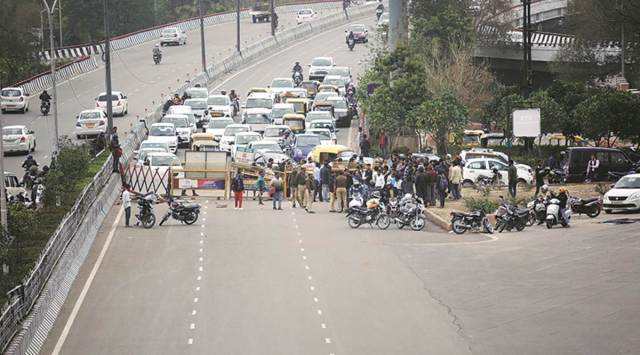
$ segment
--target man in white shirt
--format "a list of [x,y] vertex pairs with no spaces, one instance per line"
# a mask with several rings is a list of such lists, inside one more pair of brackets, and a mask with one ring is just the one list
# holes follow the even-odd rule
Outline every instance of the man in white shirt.
[[126,227],[130,227],[131,208],[131,199],[130,186],[126,184],[123,185],[122,199],[122,203],[125,213],[125,225]]

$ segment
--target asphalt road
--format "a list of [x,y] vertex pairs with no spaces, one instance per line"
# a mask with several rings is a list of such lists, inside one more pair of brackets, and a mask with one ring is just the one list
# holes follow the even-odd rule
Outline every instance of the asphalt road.
[[[137,121],[137,116],[144,116],[146,110],[152,111],[161,101],[161,94],[167,94],[201,70],[200,38],[199,31],[189,31],[187,45],[163,47],[163,62],[156,66],[153,62],[151,54],[155,41],[112,53],[112,86],[114,91],[123,91],[129,98],[129,114],[124,117],[114,117],[114,125],[123,128],[128,128]],[[59,134],[73,136],[77,114],[84,109],[91,109],[95,107],[95,99],[99,93],[105,91],[104,67],[58,85],[58,108]],[[54,138],[54,124],[52,115],[40,116],[38,94],[32,93],[29,112],[25,114],[13,113],[1,114],[0,118],[4,125],[23,124],[36,132],[37,149],[34,156],[41,165],[48,164],[50,160]],[[205,29],[205,37],[207,58],[210,63],[226,56],[234,50],[236,41],[235,22],[210,26]],[[270,36],[270,23],[251,23],[249,19],[243,19],[241,25],[241,40],[244,45],[256,42]],[[25,158],[24,154],[4,156],[6,171],[22,174],[21,165]],[[295,26],[295,14],[285,14],[280,17],[281,29]],[[335,10],[319,10],[319,16],[335,13]]]

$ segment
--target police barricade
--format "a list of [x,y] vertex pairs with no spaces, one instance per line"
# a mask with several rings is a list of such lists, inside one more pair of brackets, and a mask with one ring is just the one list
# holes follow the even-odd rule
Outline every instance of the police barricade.
[[170,185],[170,169],[163,168],[165,169],[149,167],[149,166],[130,164],[124,169],[122,177],[123,183],[128,184],[133,191],[144,194],[152,192],[160,195],[164,195],[168,194]]
[[185,163],[183,167],[172,169],[172,177],[170,187],[172,195],[183,194],[190,190],[195,194],[208,197],[215,197],[228,199],[230,195],[230,187],[231,175],[230,158],[227,152],[221,151],[185,151]]

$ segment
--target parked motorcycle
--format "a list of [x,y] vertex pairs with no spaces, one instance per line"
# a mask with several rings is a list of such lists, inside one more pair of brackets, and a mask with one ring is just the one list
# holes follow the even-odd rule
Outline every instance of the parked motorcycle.
[[579,214],[585,214],[591,218],[595,218],[601,213],[602,207],[602,201],[598,196],[593,198],[584,199],[578,198],[570,198],[569,203],[572,213]]
[[41,100],[40,111],[43,116],[47,116],[49,114],[50,110],[50,102],[48,101],[43,100],[42,102]]
[[200,214],[201,205],[196,203],[188,203],[184,201],[180,201],[171,200],[169,203],[169,209],[162,219],[159,224],[161,226],[165,222],[171,217],[185,224],[190,225],[194,224],[198,220],[199,212]]
[[409,226],[412,230],[417,231],[423,230],[426,225],[424,213],[424,203],[422,199],[407,193],[398,203],[394,213],[393,220],[401,230],[404,226]]
[[502,202],[496,213],[496,221],[495,230],[501,233],[505,230],[510,231],[514,229],[521,232],[527,226],[529,219],[529,209],[524,208],[519,208],[504,200],[504,199],[501,195]]
[[455,212],[451,212],[451,224],[453,232],[457,234],[464,234],[468,230],[473,230],[477,232],[483,231],[490,234],[494,233],[494,228],[489,222],[485,212],[482,208],[469,213]]
[[536,222],[540,224],[544,223],[546,219],[546,215],[547,201],[543,197],[539,197],[532,201],[527,204],[527,208],[529,209],[529,215],[528,226],[533,226]]
[[372,198],[367,201],[366,207],[349,207],[347,215],[347,220],[350,227],[355,229],[360,227],[363,224],[367,223],[371,225],[377,225],[379,229],[383,230],[388,228],[391,222],[390,218],[385,212],[386,209],[383,202],[378,198]]
[[560,224],[564,227],[568,227],[568,223],[570,219],[571,215],[571,209],[566,209],[565,213],[568,220],[565,221],[562,217],[560,213],[560,200],[556,198],[552,198],[549,202],[547,209],[546,226],[550,229],[555,225]]
[[156,64],[156,65],[160,63],[162,58],[162,54],[158,53],[154,53],[153,56],[154,63]]
[[137,200],[139,211],[135,216],[137,220],[136,225],[137,226],[141,224],[146,229],[152,228],[155,224],[156,218],[153,212],[153,204],[155,204],[157,200],[157,196],[152,191],[150,193],[140,196]]
[[353,51],[353,50],[355,46],[355,39],[351,38],[350,37],[347,41],[348,47],[351,50],[349,51]]
[[549,184],[561,184],[566,182],[566,175],[562,169],[552,169],[548,167],[546,168],[547,172],[548,180]]
[[481,187],[495,186],[500,184],[501,180],[501,176],[498,170],[499,169],[494,168],[492,172],[493,172],[493,176],[481,175],[479,176],[476,183]]

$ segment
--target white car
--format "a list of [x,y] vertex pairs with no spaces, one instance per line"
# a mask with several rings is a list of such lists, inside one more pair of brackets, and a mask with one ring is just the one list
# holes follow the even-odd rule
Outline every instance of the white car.
[[284,142],[284,138],[286,135],[293,136],[291,129],[287,126],[283,125],[270,125],[265,128],[263,135],[263,140],[269,140],[281,144]]
[[202,127],[201,122],[196,118],[192,108],[190,106],[184,105],[174,105],[169,108],[166,114],[168,115],[173,114],[186,115],[188,118],[190,124],[196,125],[196,127]]
[[282,153],[282,149],[278,143],[272,140],[257,140],[249,143],[248,146],[251,149],[255,152],[278,152]]
[[297,12],[296,19],[297,24],[299,25],[306,22],[310,21],[314,19],[317,13],[312,9],[302,9]]
[[273,99],[270,94],[264,93],[253,93],[248,97],[246,101],[242,106],[244,110],[243,117],[249,109],[261,108],[271,110],[273,107]]
[[231,124],[226,127],[222,136],[220,140],[220,150],[228,151],[231,152],[231,149],[235,142],[236,136],[237,133],[246,132],[250,132],[250,126],[241,124]]
[[629,211],[640,211],[640,174],[631,174],[623,177],[604,195],[603,206],[605,213]]
[[[503,152],[495,151],[489,148],[473,148],[468,150],[464,150],[459,154],[463,162],[474,159],[480,158],[484,158],[495,159],[499,160],[505,164],[508,164],[509,156]],[[520,164],[516,162],[513,164],[519,169],[523,169],[532,172],[531,166],[524,164]]]
[[352,76],[350,68],[345,66],[346,67],[340,66],[335,66],[337,67],[329,68],[327,71],[327,75],[331,75],[338,76],[344,79],[346,83],[351,83],[352,81]]
[[288,113],[295,113],[295,108],[293,104],[281,103],[276,103],[275,105],[274,103],[271,112],[271,117],[273,121],[273,124],[277,125],[281,125],[283,116]]
[[194,123],[189,122],[188,116],[179,114],[169,114],[162,117],[161,123],[170,123],[174,125],[177,132],[179,146],[190,146],[191,140],[191,135],[196,132],[196,127]]
[[193,113],[197,121],[201,121],[203,120],[208,121],[209,117],[208,112],[207,98],[193,98],[185,100],[184,105],[191,107]]
[[344,77],[337,75],[328,75],[330,74],[326,75],[323,81],[323,85],[333,85],[337,87],[340,95],[345,97],[346,93],[346,87],[347,81]]
[[22,152],[26,154],[35,151],[36,145],[35,133],[23,125],[3,126],[2,133],[3,145],[5,154],[9,152]]
[[4,174],[5,183],[5,187],[7,195],[7,199],[11,200],[11,199],[15,198],[19,195],[22,194],[23,197],[27,197],[27,193],[25,187],[20,182],[18,177],[14,173],[5,171]]
[[205,133],[212,134],[215,140],[220,140],[224,134],[226,127],[235,123],[233,119],[229,117],[222,117],[218,118],[213,118],[209,120],[208,126]]
[[233,117],[233,108],[232,103],[230,99],[227,95],[219,95],[217,94],[208,96],[207,101],[207,109],[209,114],[211,118],[220,117]]
[[272,124],[271,113],[271,109],[261,108],[251,108],[245,110],[243,119],[243,123],[251,126],[251,131],[256,132],[263,133],[266,127]]
[[134,150],[134,155],[139,156],[140,153],[146,150],[160,150],[166,152],[170,152],[169,145],[165,142],[153,142],[148,140],[144,140],[140,145],[138,149],[139,150]]
[[315,119],[308,124],[307,127],[312,129],[319,128],[325,128],[330,130],[334,135],[339,131],[335,126],[335,122],[331,119],[330,118],[328,119]]
[[3,88],[0,92],[0,104],[1,112],[5,113],[9,111],[16,111],[24,113],[29,110],[29,95],[25,92],[23,88],[17,87],[9,87]]
[[305,131],[306,133],[319,135],[321,142],[322,145],[332,145],[337,144],[337,139],[334,132],[333,134],[330,130],[331,129],[325,128],[310,128]]
[[[112,95],[111,99],[112,103],[112,109],[113,115],[118,115],[125,116],[128,112],[128,102],[127,97],[122,92],[116,91],[112,91]],[[101,109],[106,112],[108,99],[106,93],[102,92],[96,99],[96,108]]]
[[77,139],[84,139],[95,138],[102,134],[106,134],[107,126],[107,121],[108,119],[105,112],[100,109],[94,109],[88,110],[81,111],[79,115],[76,116],[77,119],[75,127],[75,135]]
[[176,155],[172,153],[158,152],[150,152],[145,158],[142,164],[150,168],[150,170],[158,172],[158,175],[163,176],[167,170],[172,169],[174,177],[181,178],[184,176],[183,168],[180,159]]
[[176,152],[178,148],[178,139],[177,132],[173,123],[155,123],[150,127],[149,131],[149,135],[147,140],[151,142],[159,142],[166,143],[172,153]]
[[277,94],[279,94],[295,87],[295,84],[292,78],[274,78],[271,83],[270,87],[270,91],[272,98]]
[[192,88],[188,88],[185,92],[189,98],[194,99],[206,99],[209,95],[208,89],[204,87],[193,87]]
[[335,66],[335,63],[332,57],[315,57],[309,66],[310,67],[309,72],[309,80],[315,80],[322,81],[327,74],[328,69]]
[[248,147],[249,143],[256,141],[262,140],[262,136],[256,132],[240,132],[235,135],[235,141],[231,149],[231,153],[232,157],[236,156],[237,149],[240,147]]
[[179,28],[175,27],[170,27],[162,30],[161,34],[160,45],[163,46],[171,44],[174,45],[179,45],[181,44],[186,45],[187,41],[187,36],[185,32]]
[[305,117],[305,122],[309,123],[313,122],[317,120],[330,121],[334,123],[334,126],[336,120],[330,111],[309,111]]
[[[466,162],[463,171],[463,184],[470,185],[477,183],[480,177],[484,176],[487,177],[492,177],[494,167],[498,170],[501,176],[501,184],[508,185],[508,165],[497,159],[483,158],[479,158],[477,159],[472,159]],[[521,183],[531,184],[534,178],[532,173],[526,169],[515,167],[517,168],[518,180]]]

